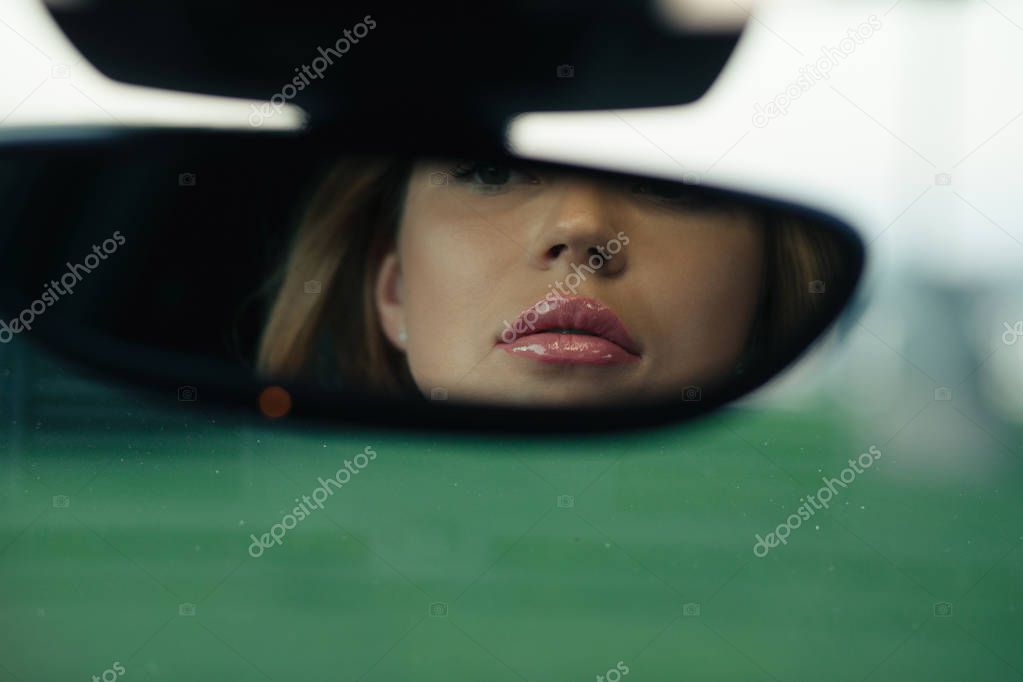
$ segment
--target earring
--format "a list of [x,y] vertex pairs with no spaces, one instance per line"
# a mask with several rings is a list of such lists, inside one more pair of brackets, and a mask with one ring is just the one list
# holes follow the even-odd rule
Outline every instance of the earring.
[[398,338],[399,342],[404,343],[408,341],[408,336],[406,331],[403,327],[398,334]]

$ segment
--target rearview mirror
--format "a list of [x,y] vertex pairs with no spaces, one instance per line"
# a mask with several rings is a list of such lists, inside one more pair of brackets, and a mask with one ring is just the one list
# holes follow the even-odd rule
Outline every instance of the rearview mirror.
[[709,411],[754,389],[784,369],[818,337],[848,303],[862,269],[863,246],[847,225],[815,211],[721,188],[530,161],[491,153],[479,159],[466,154],[425,158],[351,156],[310,135],[135,131],[57,147],[37,140],[0,148],[0,194],[6,215],[0,233],[0,343],[36,339],[91,366],[148,386],[182,402],[212,401],[261,410],[267,417],[305,417],[394,426],[528,430],[592,430],[676,421]]

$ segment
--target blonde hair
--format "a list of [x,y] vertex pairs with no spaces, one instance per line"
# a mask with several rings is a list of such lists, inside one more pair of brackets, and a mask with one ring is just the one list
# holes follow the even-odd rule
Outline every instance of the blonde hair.
[[[382,260],[394,243],[410,165],[378,160],[346,161],[337,164],[319,186],[298,229],[281,272],[276,277],[279,287],[259,344],[257,366],[264,375],[282,378],[296,378],[312,371],[339,372],[346,383],[394,391],[414,386],[403,356],[386,341],[380,327],[374,299],[375,280]],[[332,355],[320,346],[326,339],[336,352]]]
[[[417,393],[404,356],[388,342],[381,329],[374,299],[376,279],[383,259],[395,244],[411,163],[379,160],[346,160],[336,164],[317,189],[298,228],[281,272],[275,277],[276,292],[259,345],[257,364],[262,374],[279,379],[309,378],[314,375],[340,380],[355,387],[381,391]],[[843,267],[842,252],[831,236],[793,219],[767,215],[764,282],[744,361],[753,362],[781,351],[792,344],[808,321],[822,313],[825,297],[813,293],[811,282],[835,280]]]

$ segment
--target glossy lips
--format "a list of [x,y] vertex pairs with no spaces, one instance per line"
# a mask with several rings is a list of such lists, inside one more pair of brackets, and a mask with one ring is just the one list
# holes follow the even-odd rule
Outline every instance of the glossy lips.
[[639,360],[639,349],[621,321],[611,310],[595,299],[584,297],[563,297],[545,298],[524,311],[511,326],[507,327],[496,345],[514,355],[521,355],[541,362],[572,364],[607,365],[635,362]]

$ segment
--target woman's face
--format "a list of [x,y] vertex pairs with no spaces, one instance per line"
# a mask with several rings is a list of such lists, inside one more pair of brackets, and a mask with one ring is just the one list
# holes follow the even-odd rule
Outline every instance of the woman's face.
[[681,393],[686,387],[707,385],[733,372],[746,343],[759,300],[764,251],[762,230],[752,215],[726,206],[702,205],[689,194],[678,195],[656,183],[629,185],[577,175],[472,163],[421,162],[415,166],[409,180],[395,250],[383,260],[375,293],[384,333],[405,354],[416,384],[427,397],[439,388],[452,398],[530,405],[570,405],[627,401]]

